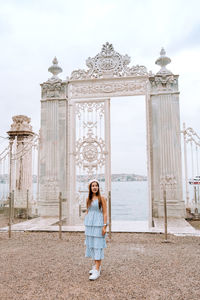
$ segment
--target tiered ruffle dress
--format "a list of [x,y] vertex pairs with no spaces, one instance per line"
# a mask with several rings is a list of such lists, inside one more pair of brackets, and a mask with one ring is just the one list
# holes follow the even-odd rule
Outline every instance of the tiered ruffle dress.
[[85,227],[85,239],[86,251],[85,255],[86,257],[90,257],[94,260],[102,260],[104,257],[104,248],[106,248],[105,234],[103,237],[102,232],[102,230],[104,222],[102,208],[100,211],[98,203],[98,199],[92,201],[91,205],[88,209],[88,212],[86,216],[84,221]]

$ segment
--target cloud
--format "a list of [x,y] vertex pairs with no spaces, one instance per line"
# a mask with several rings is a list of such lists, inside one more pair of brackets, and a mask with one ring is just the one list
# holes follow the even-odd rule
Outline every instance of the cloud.
[[170,46],[169,44],[169,49],[171,52],[176,54],[183,51],[183,49],[185,50],[189,50],[195,48],[199,48],[200,46],[200,22],[196,23],[196,25],[195,23],[191,29],[189,25],[189,31],[188,28],[182,34],[182,35],[177,36],[176,39],[176,43],[172,42]]
[[[30,1],[22,0],[8,0],[0,2],[0,21],[1,47],[0,66],[1,88],[0,101],[1,105],[0,134],[4,136],[12,121],[12,116],[18,114],[25,114],[31,117],[34,130],[38,132],[40,125],[40,84],[50,77],[47,70],[56,54],[63,72],[60,76],[63,80],[75,69],[86,68],[85,61],[89,56],[93,57],[101,51],[102,44],[107,41],[113,44],[115,50],[123,55],[127,53],[132,59],[131,65],[141,64],[156,73],[160,68],[154,64],[159,55],[160,50],[163,45],[172,61],[168,68],[175,73],[180,74],[180,96],[181,122],[185,120],[200,132],[199,117],[200,106],[198,89],[200,74],[199,57],[200,53],[199,38],[200,24],[199,19],[200,1],[170,0],[166,1],[150,0],[141,1],[131,0],[78,0],[74,1],[62,0],[57,1],[51,0]],[[139,137],[143,136],[140,125],[127,128],[128,134],[135,133],[138,137],[137,143],[140,143]],[[121,131],[119,125],[120,138],[126,143],[126,134]],[[127,121],[138,117],[137,112],[136,115],[127,115]],[[119,104],[118,113],[123,109],[123,105]],[[139,110],[135,100],[135,112]]]

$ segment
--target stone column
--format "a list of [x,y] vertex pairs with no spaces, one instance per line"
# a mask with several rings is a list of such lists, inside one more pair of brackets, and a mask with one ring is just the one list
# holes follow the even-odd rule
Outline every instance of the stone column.
[[67,102],[66,94],[67,82],[62,80],[57,76],[62,70],[58,65],[58,60],[54,58],[52,66],[47,70],[53,74],[53,76],[41,85],[42,90],[41,109],[41,127],[40,132],[39,165],[39,214],[42,216],[58,216],[58,198],[59,192],[62,192],[62,196],[66,199],[66,120],[67,122],[66,116],[67,110],[66,106]]
[[162,67],[157,74],[149,77],[150,83],[150,95],[152,134],[151,140],[152,154],[152,193],[153,217],[162,217],[164,212],[163,203],[163,194],[162,187],[163,181],[169,183],[166,185],[167,189],[167,204],[168,216],[175,217],[185,217],[185,207],[182,195],[182,179],[181,156],[180,124],[179,98],[178,83],[178,76],[171,73],[166,67],[171,61],[166,55],[165,51],[163,48],[160,53],[160,58],[155,62]]
[[14,204],[15,208],[27,208],[27,189],[28,191],[29,203],[29,207],[31,210],[32,192],[32,143],[31,145],[33,134],[32,127],[30,124],[31,119],[26,116],[22,115],[12,116],[13,123],[11,127],[10,131],[7,132],[9,136],[12,155],[11,166],[10,171],[11,169],[10,180],[10,191],[14,190]]

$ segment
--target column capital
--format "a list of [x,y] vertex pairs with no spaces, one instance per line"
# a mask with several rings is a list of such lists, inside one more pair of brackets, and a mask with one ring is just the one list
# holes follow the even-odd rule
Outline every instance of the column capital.
[[54,64],[48,68],[48,71],[52,73],[54,75],[45,82],[41,84],[42,93],[42,100],[48,100],[61,99],[66,98],[66,91],[67,81],[62,81],[57,75],[62,72],[62,68],[59,66],[58,65],[58,61],[56,57],[55,57],[52,62]]
[[166,52],[163,47],[160,52],[160,57],[156,60],[155,64],[156,64],[162,67],[161,68],[155,75],[150,73],[149,75],[149,79],[151,90],[151,94],[160,94],[175,93],[179,93],[178,86],[178,79],[179,75],[175,75],[165,67],[171,62],[170,58],[166,56]]
[[151,90],[151,94],[156,94],[165,93],[163,94],[170,93],[179,93],[178,84],[178,79],[179,75],[175,75],[171,74],[172,75],[167,74],[163,75],[158,74],[151,76],[150,75],[149,79]]
[[25,136],[30,136],[34,135],[33,130],[32,132],[32,127],[30,123],[32,119],[24,115],[17,115],[12,117],[13,123],[12,123],[9,131],[7,132],[10,138],[15,138],[15,136],[19,136],[18,137],[22,136],[23,139],[24,137]]

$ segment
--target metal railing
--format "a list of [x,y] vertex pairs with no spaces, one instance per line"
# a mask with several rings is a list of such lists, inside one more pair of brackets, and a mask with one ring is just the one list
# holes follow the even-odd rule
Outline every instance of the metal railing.
[[193,128],[189,127],[186,127],[185,123],[183,123],[183,129],[181,132],[183,135],[184,150],[183,152],[184,172],[185,200],[186,208],[191,211],[195,214],[197,215],[200,208],[200,175],[199,171],[200,161],[200,136],[195,132]]

